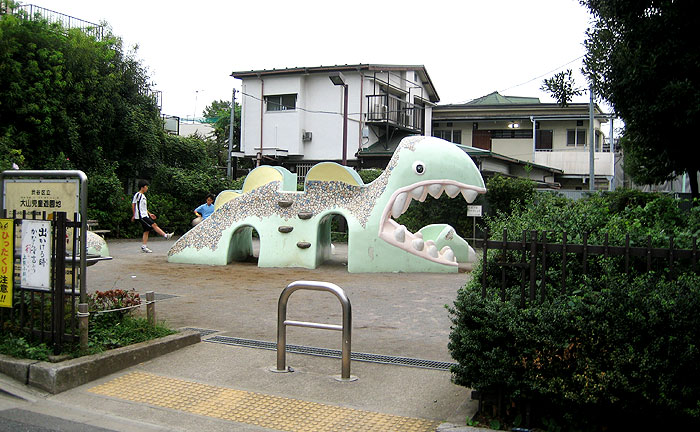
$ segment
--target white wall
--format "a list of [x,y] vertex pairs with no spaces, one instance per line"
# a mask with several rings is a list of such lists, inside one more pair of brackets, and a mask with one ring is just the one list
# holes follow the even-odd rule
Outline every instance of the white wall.
[[241,132],[242,150],[246,156],[255,156],[260,146],[260,132],[261,121],[260,110],[262,103],[261,91],[262,83],[260,80],[255,80],[250,79],[242,81],[242,92],[241,107],[242,111],[241,126]]
[[[563,170],[566,175],[589,175],[589,166],[590,156],[588,152],[576,151],[553,151],[551,152],[536,152],[535,157],[535,163],[541,165],[557,168]],[[596,176],[612,176],[614,171],[613,166],[613,160],[614,154],[609,152],[594,152],[594,170]]]
[[190,123],[180,122],[179,127],[179,135],[185,137],[198,133],[200,136],[207,137],[213,134],[213,129],[212,125],[208,124],[198,123]]
[[[304,130],[312,132],[312,141],[303,143],[304,158],[310,160],[342,160],[343,105],[343,86],[334,86],[326,74],[307,75],[305,91],[307,96],[305,107],[306,111],[305,120],[301,126]],[[348,160],[356,160],[354,154],[358,151],[360,111],[360,79],[359,74],[344,74],[348,88],[348,122],[347,151],[346,156]]]
[[[282,156],[313,161],[326,160],[342,161],[343,101],[343,87],[334,85],[325,73],[282,76],[268,76],[262,78],[246,78],[242,84],[242,134],[243,150],[248,157],[255,157],[261,146],[260,137],[262,120],[263,154],[273,156]],[[374,94],[373,73],[367,73],[363,79],[359,72],[343,72],[348,88],[348,102],[347,161],[353,161],[360,146],[372,144],[372,138],[362,141],[363,118],[367,111],[367,95]],[[297,94],[296,110],[268,111],[263,101],[266,95]],[[392,72],[390,80],[393,85],[406,89],[407,83],[399,77],[406,76],[401,72]],[[425,129],[430,131],[431,119],[430,110],[427,109]],[[302,141],[302,132],[312,132],[312,141]],[[378,73],[376,78],[387,81],[387,73]],[[408,79],[414,79],[410,70]]]
[[[534,162],[533,157],[533,148],[532,139],[522,138],[524,139],[516,138],[512,138],[508,139],[492,139],[492,152],[521,160],[530,162]],[[471,137],[468,145],[471,145]]]

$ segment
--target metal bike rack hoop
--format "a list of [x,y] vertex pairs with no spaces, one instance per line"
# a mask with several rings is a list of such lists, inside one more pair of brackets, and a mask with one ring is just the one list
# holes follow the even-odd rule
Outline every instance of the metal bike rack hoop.
[[[288,285],[281,293],[278,304],[277,347],[277,365],[273,372],[288,372],[286,365],[286,326],[293,326],[342,331],[342,368],[339,381],[353,381],[358,378],[350,376],[351,350],[351,326],[352,322],[350,302],[343,289],[332,283],[313,281],[297,281]],[[342,307],[342,325],[336,325],[287,320],[287,303],[291,294],[298,290],[310,290],[330,292],[338,298]]]

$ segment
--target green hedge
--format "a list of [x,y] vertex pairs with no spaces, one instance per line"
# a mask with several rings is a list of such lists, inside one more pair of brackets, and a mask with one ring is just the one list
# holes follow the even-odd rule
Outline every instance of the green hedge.
[[[149,211],[157,215],[157,224],[165,230],[182,234],[191,228],[191,221],[194,217],[193,210],[205,201],[207,193],[217,194],[225,189],[239,189],[243,179],[233,180],[224,177],[222,169],[217,168],[215,163],[217,147],[212,141],[195,137],[165,136],[161,148],[163,162],[141,176],[150,181],[150,186],[147,195]],[[126,180],[117,177],[118,164],[105,162],[97,169],[88,173],[88,217],[99,221],[99,229],[111,230],[107,237],[130,238],[140,237],[142,231],[139,225],[131,222],[131,204],[133,193],[127,193]]]
[[[449,348],[457,364],[453,369],[454,382],[483,392],[486,407],[501,394],[504,410],[495,416],[505,424],[525,417],[529,411],[536,426],[567,430],[615,430],[636,427],[679,425],[696,428],[700,426],[700,316],[700,276],[688,266],[677,265],[673,274],[659,263],[647,274],[643,260],[632,262],[633,272],[625,276],[621,259],[590,258],[588,277],[582,273],[580,259],[567,262],[567,294],[560,293],[561,270],[555,266],[549,267],[545,289],[549,293],[546,300],[520,308],[520,271],[506,271],[506,301],[500,298],[501,267],[493,264],[500,259],[500,251],[491,251],[487,258],[487,296],[482,298],[481,276],[484,269],[478,265],[471,282],[461,289],[454,304],[449,310],[453,322]],[[535,195],[525,202],[521,211],[489,217],[487,221],[492,234],[498,237],[504,228],[509,231],[509,240],[520,240],[523,229],[549,230],[551,241],[560,241],[565,230],[570,243],[580,242],[584,232],[590,231],[589,244],[599,243],[607,233],[610,244],[624,244],[624,234],[630,232],[633,244],[645,245],[650,234],[655,247],[667,247],[671,235],[677,247],[688,247],[700,228],[700,207],[683,213],[671,197],[653,194],[629,201],[630,192],[623,191],[612,194],[599,194],[574,202],[551,194]]]

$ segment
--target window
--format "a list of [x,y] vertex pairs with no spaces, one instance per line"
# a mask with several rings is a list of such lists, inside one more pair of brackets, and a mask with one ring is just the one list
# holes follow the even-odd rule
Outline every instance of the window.
[[278,111],[295,110],[296,106],[296,102],[297,94],[285,94],[283,95],[273,95],[265,96],[265,100],[267,107],[267,111]]
[[504,130],[491,130],[491,137],[494,139],[532,139],[532,129],[506,129]]
[[583,146],[587,144],[586,139],[586,129],[575,129],[573,130],[567,130],[567,146]]
[[553,141],[553,130],[536,130],[535,149],[537,151],[552,151]]
[[451,131],[447,130],[438,130],[434,129],[433,132],[433,136],[439,138],[443,139],[448,140],[451,138]]
[[433,130],[433,136],[458,144],[461,144],[461,130]]

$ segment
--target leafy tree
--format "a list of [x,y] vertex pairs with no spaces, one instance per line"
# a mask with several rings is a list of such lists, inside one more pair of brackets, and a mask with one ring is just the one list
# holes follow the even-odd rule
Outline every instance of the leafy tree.
[[[78,30],[69,30],[35,16],[31,20],[21,13],[11,14],[0,8],[0,168],[7,169],[14,163],[25,169],[81,169],[88,175],[89,202],[88,217],[100,220],[101,228],[110,229],[114,235],[138,235],[139,231],[129,218],[131,197],[125,187],[138,177],[151,180],[153,194],[149,203],[163,226],[182,232],[190,227],[192,210],[209,192],[216,193],[231,186],[218,169],[221,149],[217,142],[197,137],[165,136],[159,110],[151,94],[148,74],[133,52],[125,50],[121,40],[108,30],[100,41]],[[227,135],[229,114],[225,113],[225,130]]]
[[574,96],[579,96],[583,94],[583,89],[577,87],[572,76],[572,69],[567,69],[569,70],[559,72],[552,77],[544,80],[540,89],[551,94],[557,101],[561,107],[567,107],[572,100]]
[[[203,113],[208,122],[213,124],[214,130],[214,136],[218,145],[221,149],[221,153],[219,161],[222,166],[227,164],[228,141],[230,132],[231,101],[218,100],[205,107]],[[232,150],[239,150],[241,121],[241,106],[236,102],[234,117],[234,125]]]
[[699,198],[697,176],[700,166],[700,159],[691,155],[697,127],[700,122],[700,47],[695,41],[700,3],[687,0],[580,0],[590,11],[594,18],[593,26],[588,30],[585,44],[587,52],[584,62],[584,71],[592,80],[596,93],[608,100],[626,124],[624,146],[627,169],[635,181],[656,183],[673,178],[677,173],[689,173],[692,195]]
[[77,29],[69,30],[35,16],[30,20],[20,11],[16,14],[0,14],[0,137],[6,166],[9,162],[8,153],[22,169],[80,169],[88,173],[99,170],[103,161],[117,161],[112,170],[122,178],[142,177],[159,162],[156,158],[162,142],[162,122],[154,99],[149,95],[148,74],[133,54],[124,51],[121,40],[109,32],[99,41]]

